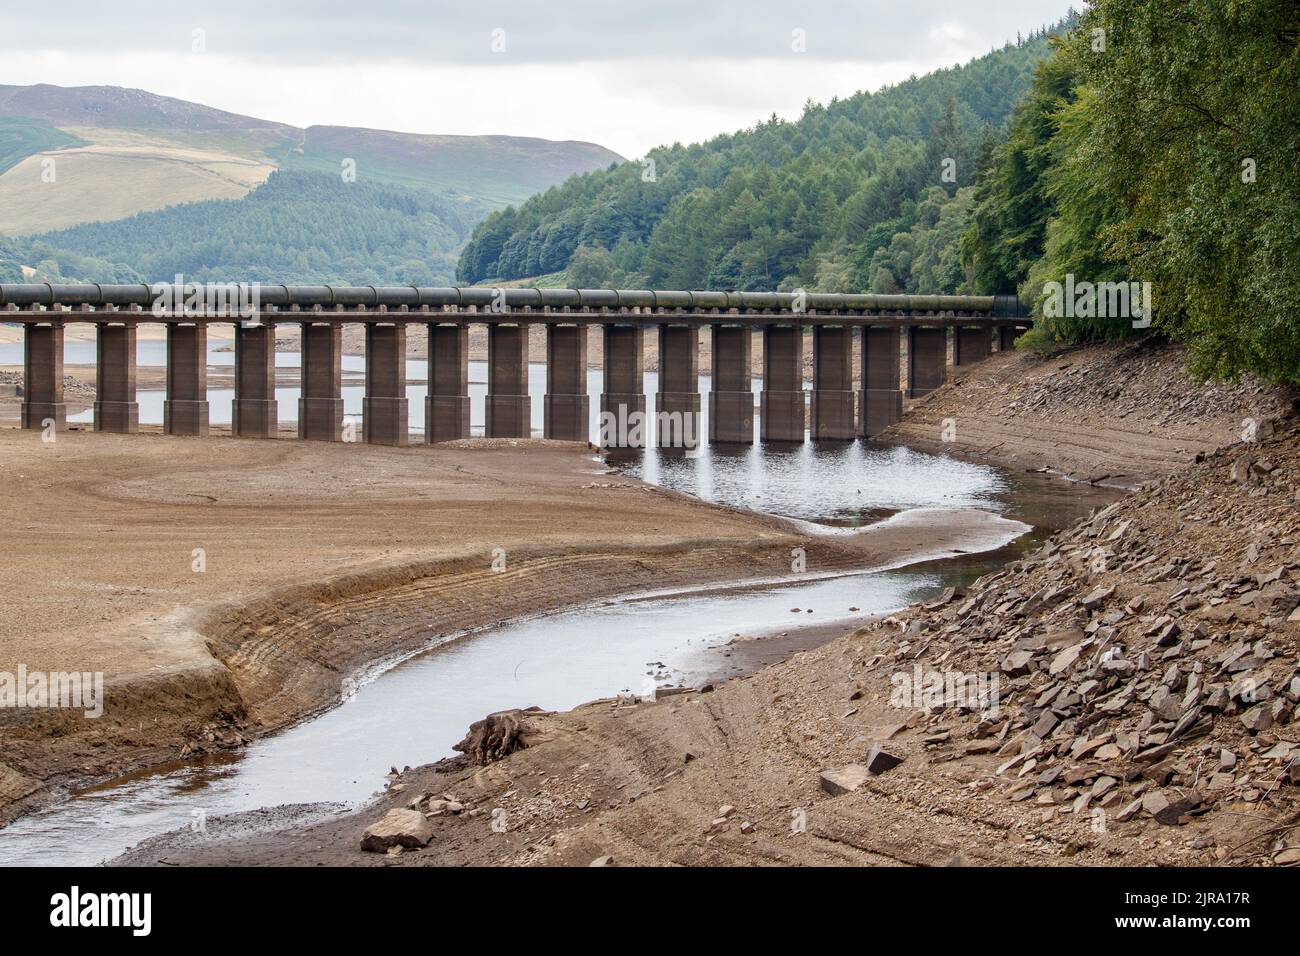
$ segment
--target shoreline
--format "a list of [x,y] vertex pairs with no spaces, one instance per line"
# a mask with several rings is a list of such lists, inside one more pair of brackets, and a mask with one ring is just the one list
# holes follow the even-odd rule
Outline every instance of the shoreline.
[[[67,797],[70,793],[173,761],[177,756],[234,749],[322,713],[346,699],[348,685],[369,672],[381,672],[397,661],[424,653],[435,640],[422,631],[424,616],[415,611],[415,631],[401,609],[419,605],[430,590],[464,593],[461,604],[477,608],[476,614],[438,621],[439,635],[477,633],[514,619],[627,595],[718,586],[752,588],[788,577],[789,547],[806,547],[809,563],[831,575],[854,574],[943,558],[933,541],[916,541],[927,525],[945,524],[952,553],[997,548],[1030,528],[985,512],[973,511],[954,523],[952,512],[926,516],[919,527],[883,527],[848,538],[821,540],[787,520],[705,502],[618,475],[618,481],[644,494],[735,518],[765,531],[759,539],[714,540],[690,537],[668,544],[611,549],[598,546],[511,550],[511,574],[494,576],[477,554],[345,572],[313,585],[298,584],[146,620],[119,623],[145,641],[188,644],[193,659],[165,674],[108,684],[116,722],[158,722],[181,699],[203,702],[187,715],[200,732],[171,733],[159,744],[127,748],[96,773],[67,769],[54,772],[0,808],[6,822]],[[29,741],[68,730],[65,714],[45,712],[8,726]],[[358,625],[347,620],[353,609],[371,605],[381,598],[386,610],[378,621],[361,616],[368,631],[376,626],[386,637],[357,643]],[[586,565],[615,571],[603,585],[581,570]],[[557,590],[557,578],[574,584]],[[310,634],[310,649],[297,639]],[[500,584],[508,578],[510,595]]]
[[[1136,521],[1151,522],[1166,537],[1134,538],[1114,584],[1135,598],[1105,619],[1119,623],[1140,612],[1133,643],[1151,633],[1158,609],[1169,598],[1164,571],[1145,555],[1154,547],[1186,551],[1160,490],[1205,480],[1185,477],[1195,461],[1213,461],[1215,474],[1242,474],[1235,450],[1231,401],[1210,419],[1198,441],[1225,447],[1215,452],[1164,449],[1140,463],[1154,472],[1121,497],[972,583],[971,589],[900,612],[703,692],[686,692],[652,703],[595,701],[566,712],[526,715],[541,742],[481,767],[462,756],[400,773],[387,791],[361,809],[322,820],[293,819],[290,807],[231,822],[245,831],[199,843],[178,834],[142,846],[116,863],[365,865],[585,865],[594,860],[657,865],[810,863],[1047,865],[1193,862],[1238,842],[1231,827],[1253,839],[1274,815],[1261,813],[1257,824],[1213,815],[1181,841],[1145,812],[1132,819],[1127,803],[1177,798],[1199,779],[1198,750],[1150,768],[1070,763],[1087,734],[1071,745],[1072,720],[1057,750],[1068,775],[1051,789],[1011,769],[1028,758],[1052,767],[1033,733],[1050,660],[1056,669],[1060,635],[1089,634],[1101,623],[1096,610],[1088,632],[1076,631],[1099,600],[1087,578],[1060,592],[1043,585],[1077,573],[1078,544],[1102,533],[1113,541]],[[889,703],[889,667],[1006,667],[1012,640],[1036,653],[1051,649],[1034,678],[1003,675],[1014,704],[998,738],[989,742],[973,715],[893,709]],[[428,848],[386,856],[361,852],[356,841],[365,824],[423,794],[454,793],[467,812],[432,818],[434,837]],[[902,770],[869,779],[857,793],[831,797],[816,785],[818,772],[857,759],[873,739],[904,758]],[[896,432],[917,429],[981,376],[979,368],[910,409]],[[1147,724],[1102,735],[1108,719],[1131,720],[1128,710],[1107,706],[1093,746],[1130,755]],[[1100,802],[1117,818],[1114,835],[1090,836],[1089,816],[1070,813],[1118,779],[1122,784]],[[1041,448],[1031,433],[1021,449],[981,458],[975,444],[943,449],[1027,472],[1025,455]],[[1241,759],[1252,773],[1292,735],[1260,734]],[[479,813],[506,812],[509,832],[489,836]],[[808,836],[788,833],[790,808],[808,808]],[[1033,589],[1066,595],[1064,605],[1036,608]],[[1207,608],[1196,615],[1217,623],[1245,613]],[[1162,723],[1149,732],[1152,753],[1168,753],[1159,745]],[[1286,474],[1266,461],[1260,481]],[[1096,401],[1076,414],[1099,414]],[[1286,807],[1286,789],[1272,798]]]

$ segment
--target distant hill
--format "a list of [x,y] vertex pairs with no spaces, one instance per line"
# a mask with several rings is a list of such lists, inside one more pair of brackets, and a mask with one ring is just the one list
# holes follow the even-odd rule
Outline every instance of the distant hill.
[[573,141],[553,141],[528,137],[419,134],[336,126],[315,126],[305,129],[303,143],[278,157],[283,168],[316,170],[338,175],[343,158],[357,159],[358,174],[395,184],[429,188],[476,199],[494,206],[514,205],[578,172],[585,172],[623,161],[621,156],[597,145]]
[[517,208],[498,210],[478,225],[458,264],[458,280],[468,283],[497,282],[566,272],[568,285],[618,285],[626,287],[956,293],[970,290],[959,249],[983,158],[1049,50],[1049,34],[1066,26],[1058,24],[965,64],[944,69],[885,88],[808,106],[797,121],[772,118],[699,144],[662,146],[644,160],[584,174],[535,196]]
[[622,161],[618,155],[596,144],[500,136],[423,135],[340,127],[301,128],[228,112],[140,90],[111,87],[67,88],[44,84],[33,86],[0,86],[0,235],[30,235],[96,221],[109,221],[182,203],[244,197],[280,167],[340,174],[342,159],[354,159],[359,179],[425,190],[494,208],[517,202],[570,176]]

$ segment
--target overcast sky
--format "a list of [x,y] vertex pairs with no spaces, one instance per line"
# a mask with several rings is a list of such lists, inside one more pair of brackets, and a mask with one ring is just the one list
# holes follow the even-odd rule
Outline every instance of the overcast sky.
[[433,133],[501,133],[598,142],[631,158],[660,143],[691,142],[750,125],[770,115],[797,116],[805,100],[823,101],[966,60],[1064,15],[1070,0],[835,0],[716,2],[705,0],[272,0],[201,3],[130,0],[64,0],[56,5],[7,3],[0,40],[0,84],[114,85],[136,88],[293,125],[336,124]]

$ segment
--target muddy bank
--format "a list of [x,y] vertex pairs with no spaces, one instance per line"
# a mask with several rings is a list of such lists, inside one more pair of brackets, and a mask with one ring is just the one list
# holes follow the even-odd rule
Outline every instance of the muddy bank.
[[791,548],[802,547],[806,566],[817,573],[887,565],[994,547],[1025,528],[983,511],[937,513],[908,522],[887,522],[863,534],[817,539],[789,522],[702,502],[608,474],[589,449],[548,442],[475,441],[429,449],[387,449],[294,442],[248,442],[69,433],[48,447],[28,432],[0,434],[10,451],[10,486],[20,501],[60,503],[38,520],[9,515],[10,559],[24,564],[4,602],[14,630],[1,645],[0,669],[103,671],[110,705],[105,716],[91,721],[67,710],[10,711],[0,721],[5,750],[0,795],[10,816],[93,779],[186,756],[236,748],[337,702],[348,681],[361,671],[453,635],[611,595],[734,580],[791,576]]
[[[779,523],[603,476],[604,467],[585,447],[543,442],[479,442],[439,450],[67,433],[50,445],[31,432],[0,430],[0,470],[11,505],[0,518],[6,545],[0,560],[8,586],[1,598],[0,670],[103,672],[108,713],[95,720],[68,709],[9,710],[0,715],[0,804],[10,816],[61,786],[198,751],[235,745],[333,702],[349,669],[410,650],[428,636],[393,627],[381,607],[380,624],[362,625],[355,609],[392,592],[419,600],[421,576],[448,574],[449,627],[473,627],[608,589],[633,588],[662,575],[747,574],[793,538]],[[476,583],[490,567],[495,548],[506,554],[509,572]],[[712,568],[701,568],[693,550],[712,553]],[[497,590],[490,602],[473,597],[478,586]],[[603,561],[601,576],[585,570]]]

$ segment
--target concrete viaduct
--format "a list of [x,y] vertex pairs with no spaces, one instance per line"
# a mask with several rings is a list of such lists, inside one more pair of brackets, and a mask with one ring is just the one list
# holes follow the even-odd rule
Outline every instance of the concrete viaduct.
[[[196,286],[0,284],[0,320],[25,326],[22,428],[40,429],[48,419],[64,428],[63,328],[69,322],[97,325],[96,431],[131,433],[139,429],[136,396],[136,328],[141,322],[166,324],[167,358],[164,430],[168,435],[207,435],[207,325],[235,324],[234,435],[276,438],[275,325],[287,322],[301,325],[301,388],[297,434],[303,439],[338,441],[343,437],[342,325],[363,323],[366,335],[363,441],[401,446],[409,443],[405,340],[422,326],[428,337],[428,382],[424,440],[430,443],[469,437],[468,324],[488,326],[489,364],[485,436],[528,437],[531,433],[528,325],[546,325],[547,392],[544,403],[544,436],[585,442],[589,435],[586,346],[592,325],[602,330],[605,360],[601,412],[645,412],[643,345],[647,329],[658,336],[660,369],[656,411],[699,416],[699,338],[703,330],[712,338],[713,376],[709,398],[709,442],[753,442],[752,332],[762,335],[763,377],[759,422],[762,440],[803,442],[806,426],[815,440],[846,440],[878,433],[902,414],[901,343],[906,342],[908,398],[927,394],[945,381],[949,350],[958,366],[986,359],[994,345],[1004,350],[1030,325],[1014,296],[937,296],[743,292],[235,285],[216,288]],[[813,389],[806,409],[803,385],[803,328],[813,334]],[[855,387],[853,337],[861,337]]]

